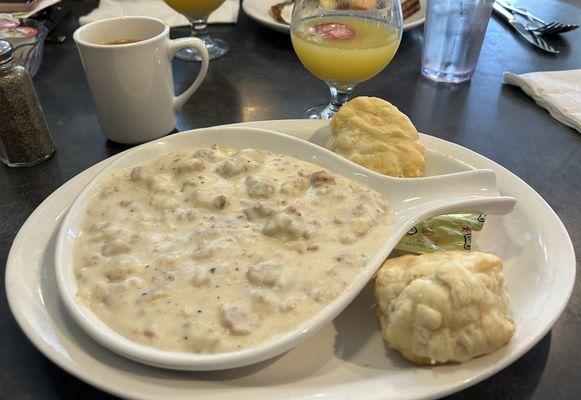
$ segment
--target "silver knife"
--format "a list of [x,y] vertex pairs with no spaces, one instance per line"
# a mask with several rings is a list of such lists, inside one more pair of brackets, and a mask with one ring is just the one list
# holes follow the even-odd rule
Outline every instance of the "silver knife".
[[538,17],[534,15],[529,11],[525,9],[514,6],[507,2],[503,0],[496,0],[497,3],[509,11],[513,13],[516,13],[521,15],[525,17],[530,20],[536,21],[543,24],[547,24],[545,22]]
[[561,52],[548,43],[541,37],[527,30],[523,24],[517,20],[515,16],[512,13],[496,2],[493,5],[493,9],[497,14],[501,16],[523,37],[530,43],[542,50],[553,54],[557,54]]

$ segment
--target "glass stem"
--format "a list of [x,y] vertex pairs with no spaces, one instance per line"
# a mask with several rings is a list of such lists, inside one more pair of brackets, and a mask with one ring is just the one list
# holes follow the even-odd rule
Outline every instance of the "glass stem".
[[329,110],[334,114],[338,111],[342,105],[350,100],[354,85],[350,86],[349,85],[345,86],[340,86],[339,88],[336,84],[327,83],[329,87],[331,96],[331,100],[328,106]]
[[203,18],[198,18],[194,19],[190,19],[191,26],[192,30],[192,36],[201,39],[205,43],[206,47],[212,44],[210,38],[208,34],[207,24],[207,20]]

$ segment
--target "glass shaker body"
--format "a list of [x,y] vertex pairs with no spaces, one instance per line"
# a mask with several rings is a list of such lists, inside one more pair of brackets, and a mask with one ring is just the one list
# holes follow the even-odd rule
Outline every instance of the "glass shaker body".
[[29,166],[44,161],[52,155],[55,149],[53,141],[51,137],[32,81],[26,69],[13,61],[10,51],[4,60],[0,60],[0,159],[7,165],[12,167]]

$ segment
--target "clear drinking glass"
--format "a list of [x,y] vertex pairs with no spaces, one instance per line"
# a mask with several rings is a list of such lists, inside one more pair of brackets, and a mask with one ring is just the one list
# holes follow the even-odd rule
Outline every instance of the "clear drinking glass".
[[437,82],[457,83],[471,79],[477,63],[487,26],[492,10],[494,0],[429,0],[427,4],[421,72],[426,77]]
[[306,118],[315,119],[330,119],[338,111],[342,104],[348,101],[355,85],[371,78],[383,70],[390,62],[394,56],[400,43],[402,32],[402,12],[399,0],[295,0],[291,26],[291,37],[294,49],[303,65],[314,75],[328,84],[331,95],[331,103],[311,108],[305,114]]
[[[216,59],[225,55],[229,50],[229,45],[224,41],[220,39],[214,39],[209,36],[207,28],[207,20],[209,15],[219,7],[220,7],[225,0],[164,0],[167,4],[178,12],[187,17],[191,24],[192,30],[192,36],[201,39],[204,43],[209,55],[210,60]],[[202,61],[200,56],[194,49],[188,48],[178,52],[175,56],[179,59],[187,61]]]

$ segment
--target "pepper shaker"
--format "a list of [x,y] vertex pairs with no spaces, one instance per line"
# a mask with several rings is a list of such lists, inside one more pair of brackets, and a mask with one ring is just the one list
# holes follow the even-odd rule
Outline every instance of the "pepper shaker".
[[54,144],[49,132],[34,86],[27,70],[13,60],[13,48],[9,41],[0,40],[0,159],[8,166],[17,167],[34,165],[48,159],[55,150]]

